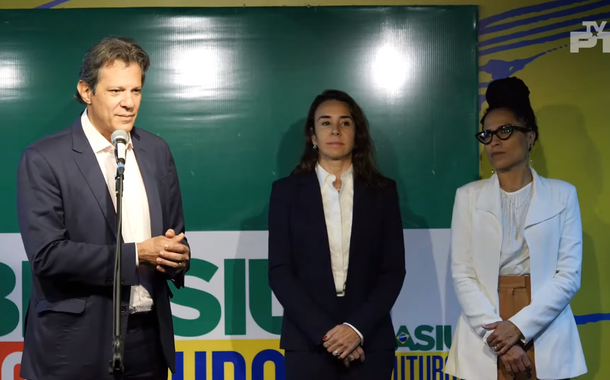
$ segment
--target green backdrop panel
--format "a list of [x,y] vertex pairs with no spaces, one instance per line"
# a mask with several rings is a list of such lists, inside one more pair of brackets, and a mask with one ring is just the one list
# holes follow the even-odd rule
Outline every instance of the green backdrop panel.
[[477,10],[475,6],[450,7],[324,7],[290,8],[169,8],[0,11],[0,128],[5,142],[0,158],[6,171],[0,184],[0,232],[18,232],[15,207],[17,163],[22,150],[34,140],[69,126],[83,110],[73,97],[84,51],[107,35],[124,35],[136,39],[151,56],[152,64],[144,89],[143,103],[136,125],[166,138],[174,154],[181,182],[188,230],[265,230],[271,182],[291,172],[303,148],[302,126],[310,103],[317,94],[330,87],[347,91],[361,104],[370,122],[381,169],[399,183],[404,228],[449,228],[455,188],[478,177],[478,148],[473,135],[478,127]]

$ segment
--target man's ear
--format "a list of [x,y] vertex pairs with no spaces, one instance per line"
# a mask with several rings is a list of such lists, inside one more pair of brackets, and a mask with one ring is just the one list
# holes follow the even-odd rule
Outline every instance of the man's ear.
[[93,95],[93,91],[89,85],[85,82],[81,80],[80,79],[77,85],[77,90],[79,93],[81,97],[86,104],[91,104],[91,98],[94,94]]

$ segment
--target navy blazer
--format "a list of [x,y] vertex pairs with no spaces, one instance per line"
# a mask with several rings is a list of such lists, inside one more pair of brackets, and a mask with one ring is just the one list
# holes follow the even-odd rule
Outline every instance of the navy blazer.
[[[79,118],[71,127],[36,142],[25,150],[19,163],[17,207],[20,231],[32,272],[32,291],[25,323],[23,352],[20,376],[26,379],[64,380],[69,379],[110,379],[108,369],[112,348],[112,298],[116,235],[116,214],[110,194],[95,155],[85,135]],[[141,129],[133,128],[131,137],[148,198],[152,237],[162,235],[171,227],[179,234],[185,230],[180,189],[174,161],[168,146],[163,139]],[[178,288],[184,285],[184,273],[170,277],[154,270],[152,295],[160,328],[160,338],[166,360],[171,370],[175,369],[174,333],[169,299],[171,295],[167,280],[171,279]],[[125,335],[129,310],[130,286],[139,284],[136,266],[135,243],[127,243],[122,245],[122,330]]]
[[339,304],[332,275],[329,243],[319,182],[315,172],[292,175],[274,182],[271,195],[269,211],[269,280],[271,288],[284,309],[280,347],[286,350],[311,351],[320,349],[324,335],[336,325],[346,322],[354,326],[363,334],[365,351],[394,349],[396,345],[395,335],[390,312],[401,290],[405,275],[404,241],[397,189],[394,181],[387,180],[387,186],[379,188],[367,186],[355,177],[354,184],[353,217],[350,248],[350,258],[344,299]]

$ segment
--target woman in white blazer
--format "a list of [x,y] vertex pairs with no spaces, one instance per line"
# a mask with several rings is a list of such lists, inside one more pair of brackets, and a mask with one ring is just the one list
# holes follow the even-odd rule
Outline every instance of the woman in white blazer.
[[482,129],[476,136],[483,145],[495,172],[491,178],[472,182],[458,189],[456,193],[452,220],[451,267],[455,290],[462,309],[445,369],[446,373],[466,380],[515,379],[565,379],[583,375],[587,369],[578,331],[569,303],[581,285],[582,231],[577,191],[573,185],[560,180],[543,178],[529,165],[531,150],[538,138],[536,119],[529,101],[529,89],[519,78],[505,78],[490,83],[486,95],[489,107],[481,121]]

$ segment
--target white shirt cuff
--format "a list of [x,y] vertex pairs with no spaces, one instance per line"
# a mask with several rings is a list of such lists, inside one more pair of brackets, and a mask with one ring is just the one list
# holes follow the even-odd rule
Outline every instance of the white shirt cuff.
[[494,330],[488,330],[485,334],[483,338],[484,342],[487,346],[493,350],[493,349],[489,344],[487,341],[488,337],[492,334]]
[[348,326],[354,330],[357,334],[359,337],[361,341],[361,345],[363,345],[363,343],[364,339],[362,334],[360,333],[358,329],[357,329],[352,325],[346,322],[343,324]]
[[528,343],[528,342],[525,338],[521,338],[523,339],[520,339],[520,341],[523,345],[527,345]]
[[139,260],[137,247],[137,243],[133,243],[135,244],[135,252],[136,264],[136,268],[140,267],[139,266]]

